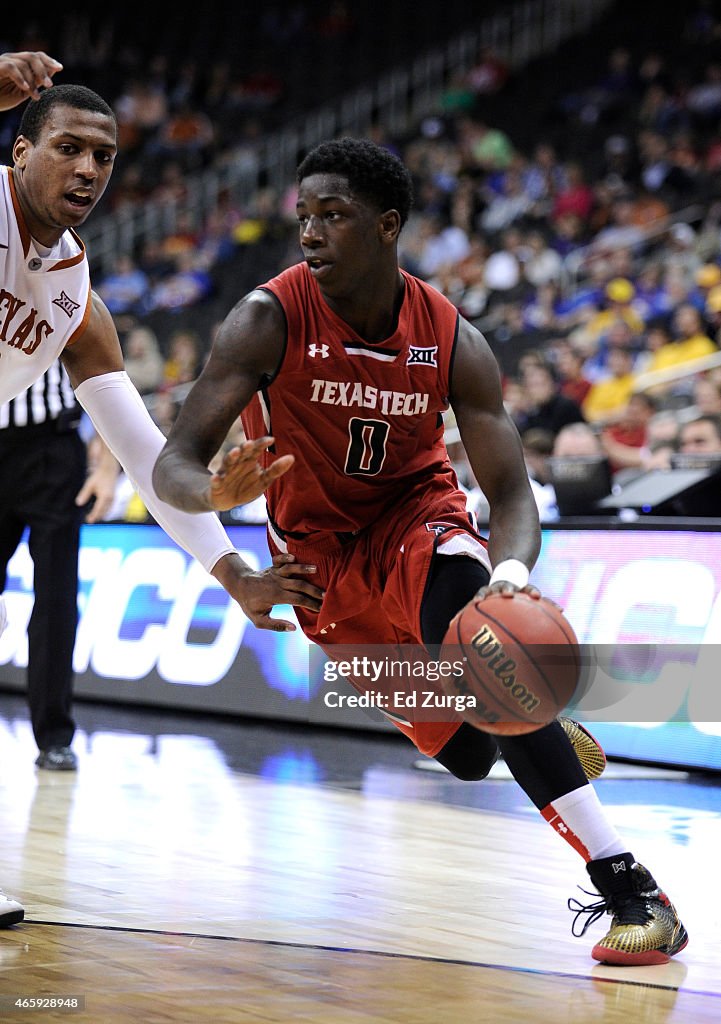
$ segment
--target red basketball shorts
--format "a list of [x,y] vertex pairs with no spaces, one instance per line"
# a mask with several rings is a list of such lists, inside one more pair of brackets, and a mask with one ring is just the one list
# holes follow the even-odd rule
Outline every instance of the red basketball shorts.
[[[317,614],[302,608],[293,609],[304,634],[332,659],[334,645],[422,645],[420,612],[432,558],[436,551],[466,554],[479,560],[490,570],[485,541],[478,533],[460,492],[450,491],[434,500],[397,509],[349,539],[340,538],[332,533],[312,534],[302,540],[283,537],[269,524],[269,547],[273,554],[286,550],[302,562],[316,565],[317,571],[311,581],[326,592],[321,610]],[[430,756],[437,754],[459,727],[460,720],[406,722],[389,715],[396,726],[411,739],[419,751]]]

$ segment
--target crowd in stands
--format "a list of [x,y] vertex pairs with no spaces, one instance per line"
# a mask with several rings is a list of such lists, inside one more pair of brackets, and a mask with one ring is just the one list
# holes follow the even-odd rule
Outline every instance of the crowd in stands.
[[[522,132],[494,119],[494,101],[511,90],[524,110],[512,72],[491,48],[484,47],[472,72],[449,81],[435,112],[403,136],[391,136],[378,124],[373,137],[402,156],[415,178],[415,207],[401,237],[401,265],[436,286],[486,336],[500,365],[505,403],[520,432],[543,518],[557,516],[547,467],[549,458],[599,455],[607,459],[614,479],[672,465],[672,455],[699,444],[688,436],[705,435],[706,451],[721,451],[721,121],[721,18],[704,2],[684,15],[681,34],[670,48],[611,45],[601,75],[557,91],[546,120]],[[292,183],[284,195],[265,188],[243,207],[229,191],[203,224],[180,220],[172,235],[131,255],[119,254],[114,271],[95,284],[117,321],[130,372],[162,429],[168,429],[186,386],[202,365],[220,314],[207,304],[217,290],[218,273],[244,253],[275,245],[277,271],[299,259]],[[236,157],[260,129],[258,109],[248,110],[249,90],[223,62],[203,72],[191,60],[172,75],[160,59],[118,85],[112,97],[121,122],[121,166],[110,202],[113,209],[159,197],[183,197],[188,175],[216,160]],[[484,508],[449,422],[449,446],[471,504]],[[327,16],[337,27],[313,21],[313,32],[347,32],[348,6],[336,4]],[[184,314],[205,304],[211,313],[205,332],[185,331]],[[282,91],[265,78],[251,104],[281,104]],[[176,322],[160,333],[153,325],[155,313],[175,314]],[[303,32],[302,4],[286,32]],[[238,282],[234,301],[261,279]],[[237,119],[221,109],[240,97]]]

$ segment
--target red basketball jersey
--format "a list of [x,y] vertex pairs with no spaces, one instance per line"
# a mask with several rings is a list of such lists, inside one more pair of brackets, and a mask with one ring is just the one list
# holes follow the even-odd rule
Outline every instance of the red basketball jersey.
[[277,297],[286,315],[287,343],[280,369],[270,385],[256,395],[241,417],[248,438],[273,434],[276,455],[294,454],[294,467],[267,491],[269,515],[284,531],[356,531],[366,527],[427,479],[434,490],[445,484],[452,492],[458,486],[443,440],[442,414],[448,407],[450,369],[458,325],[458,310],[435,289],[404,272],[405,291],[396,331],[381,343],[367,343],[329,308],[305,263],[296,264],[262,286]]

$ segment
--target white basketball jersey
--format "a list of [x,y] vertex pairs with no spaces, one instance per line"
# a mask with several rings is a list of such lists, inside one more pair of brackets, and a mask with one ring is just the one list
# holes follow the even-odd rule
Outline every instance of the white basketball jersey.
[[40,378],[60,354],[86,327],[91,311],[90,275],[84,245],[72,229],[66,230],[47,256],[39,252],[27,228],[16,196],[11,168],[0,166],[0,403],[4,403],[22,392]]

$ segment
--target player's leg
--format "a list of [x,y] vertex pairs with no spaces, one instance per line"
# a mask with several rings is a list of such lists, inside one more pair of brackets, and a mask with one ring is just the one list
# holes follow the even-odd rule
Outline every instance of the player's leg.
[[[450,621],[456,611],[469,601],[480,588],[488,583],[489,575],[485,566],[475,558],[464,555],[448,555],[436,552],[432,559],[420,613],[422,637],[425,645],[431,652],[439,652]],[[456,732],[434,757],[456,777],[465,781],[475,781],[485,778],[499,756],[499,748],[494,736],[476,729],[467,723],[462,723]],[[599,777],[605,765],[605,755],[590,733],[572,719],[564,719],[559,729],[566,734],[570,743],[561,744],[572,766],[582,765],[582,780]]]
[[[439,652],[449,623],[456,609],[467,603],[488,579],[488,572],[477,560],[467,556],[435,554],[432,560],[421,610],[421,627],[424,644],[432,652]],[[466,781],[477,781],[486,777],[500,755],[500,750],[494,736],[476,729],[464,722],[439,752],[435,755],[435,759],[457,778]]]
[[[647,870],[636,863],[604,811],[562,724],[557,721],[533,733],[513,737],[499,736],[493,738],[513,776],[552,827],[584,857],[590,877],[603,899],[592,906],[586,926],[606,911],[613,914],[612,928],[591,953],[598,960],[620,964],[661,964],[685,945],[688,937],[674,909]],[[432,649],[440,645],[451,617],[488,579],[487,569],[471,558],[435,554],[421,611],[422,640]],[[489,736],[465,723],[435,757],[460,778],[481,778],[491,768]]]
[[[611,930],[592,950],[593,957],[601,961],[621,965],[646,965],[664,963],[688,942],[686,932],[673,907],[648,871],[638,863],[608,818],[593,787],[589,783],[560,723],[556,721],[536,732],[520,736],[498,736],[498,743],[509,770],[551,826],[584,858],[588,872],[602,899],[591,905],[585,928],[605,912],[613,914]],[[585,911],[578,904],[568,903],[580,915]]]

